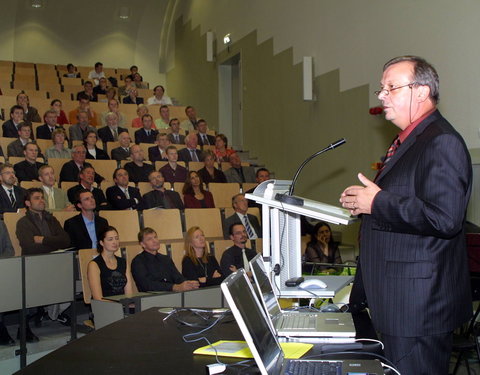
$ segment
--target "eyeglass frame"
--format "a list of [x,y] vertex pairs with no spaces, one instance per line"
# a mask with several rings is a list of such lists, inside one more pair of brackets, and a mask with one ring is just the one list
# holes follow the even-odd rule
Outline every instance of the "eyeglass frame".
[[389,89],[384,88],[380,90],[374,91],[374,95],[378,97],[378,96],[384,92],[385,92],[385,96],[389,96],[391,92],[408,86],[411,90],[412,89],[414,85],[418,85],[419,83],[415,81],[401,86],[400,86]]

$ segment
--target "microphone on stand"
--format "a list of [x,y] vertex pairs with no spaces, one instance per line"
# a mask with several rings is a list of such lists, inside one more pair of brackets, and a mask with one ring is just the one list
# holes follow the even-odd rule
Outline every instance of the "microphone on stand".
[[325,148],[315,153],[306,159],[300,166],[297,170],[295,174],[288,192],[284,194],[278,193],[275,195],[275,199],[283,203],[299,206],[304,206],[304,201],[302,198],[293,196],[293,194],[296,182],[301,171],[306,164],[314,158],[325,152],[333,149],[342,145],[346,142],[345,138],[341,138],[341,139],[331,144]]

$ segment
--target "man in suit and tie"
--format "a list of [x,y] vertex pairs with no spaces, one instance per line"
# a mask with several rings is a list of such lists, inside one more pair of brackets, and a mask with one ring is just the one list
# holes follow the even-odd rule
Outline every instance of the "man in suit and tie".
[[49,165],[44,165],[38,170],[39,179],[42,183],[42,188],[44,191],[45,201],[46,205],[46,209],[51,212],[60,210],[67,211],[75,211],[75,207],[68,201],[67,193],[63,190],[56,187],[55,186],[56,181],[53,167]]
[[118,127],[118,115],[113,112],[108,112],[105,118],[106,126],[98,129],[98,136],[104,143],[118,141],[119,139],[119,134],[123,132],[128,132],[127,128]]
[[77,193],[81,190],[86,190],[91,191],[96,202],[96,210],[105,209],[110,209],[106,198],[102,190],[93,186],[94,181],[96,173],[91,165],[86,166],[80,171],[78,176],[79,184],[68,189],[67,194],[68,200],[71,202],[75,202],[76,197]]
[[25,193],[24,189],[20,187],[15,185],[17,180],[16,179],[15,172],[13,166],[7,163],[0,165],[0,180],[1,184],[0,193],[0,213],[2,216],[4,212],[16,212],[20,208],[24,208]]
[[127,171],[123,168],[117,168],[113,174],[115,185],[108,188],[106,192],[107,199],[112,209],[117,210],[130,210],[134,209],[139,210],[143,210],[143,200],[138,189],[134,187],[129,186],[129,176]]
[[247,213],[248,209],[248,202],[244,195],[245,194],[238,194],[232,197],[232,206],[236,213],[225,219],[223,226],[224,238],[227,239],[229,238],[229,229],[234,223],[239,223],[244,225],[249,239],[252,240],[262,237],[262,232],[260,224],[256,216]]
[[99,234],[109,226],[108,221],[100,216],[96,215],[96,201],[91,191],[85,189],[81,189],[76,192],[75,205],[81,211],[80,214],[71,218],[66,220],[64,226],[65,231],[69,234],[71,241],[71,247],[75,247],[77,249],[97,248],[97,239]]
[[148,156],[150,161],[153,163],[156,161],[167,161],[166,149],[170,144],[170,142],[166,133],[162,133],[157,134],[156,145],[156,146],[149,147],[148,152]]
[[193,161],[197,162],[199,161],[203,161],[203,152],[197,149],[198,141],[196,134],[191,133],[185,137],[185,143],[187,147],[182,149],[178,153],[178,160],[188,162]]
[[46,111],[44,116],[45,122],[46,123],[36,128],[36,138],[39,139],[51,140],[52,138],[52,134],[55,129],[61,128],[61,127],[57,125],[57,113],[53,110],[50,110]]
[[208,128],[207,122],[203,119],[199,119],[197,123],[197,127],[198,131],[197,136],[197,143],[203,148],[204,145],[215,145],[215,137],[206,133]]
[[18,126],[18,133],[17,131],[18,138],[7,146],[7,153],[8,157],[14,156],[15,157],[24,157],[24,148],[27,143],[34,142],[31,138],[32,129],[31,126],[25,123],[20,123]]
[[[91,167],[91,164],[85,161],[86,157],[86,148],[82,145],[78,145],[73,148],[72,153],[72,160],[68,161],[62,167],[60,174],[60,184],[64,181],[74,182],[79,181],[79,174],[83,169],[87,167]],[[95,183],[100,184],[104,179],[101,175],[95,173]]]
[[368,305],[375,329],[381,333],[386,357],[394,363],[402,374],[447,374],[452,344],[452,331],[471,317],[472,309],[464,227],[466,211],[472,184],[471,160],[463,139],[436,108],[439,95],[439,81],[436,69],[423,59],[415,56],[401,56],[391,60],[384,65],[380,89],[376,94],[383,105],[386,118],[399,128],[400,132],[390,147],[374,181],[369,180],[362,174],[357,175],[362,185],[346,187],[340,198],[342,205],[354,215],[363,215],[360,236],[360,260],[351,297],[351,305]]
[[128,133],[129,132],[124,131],[119,134],[118,139],[119,143],[119,147],[115,148],[111,151],[111,159],[119,161],[124,160],[130,160],[130,149],[131,139]]
[[230,238],[233,242],[233,246],[227,249],[222,255],[220,265],[222,271],[222,275],[227,276],[236,271],[240,268],[244,268],[250,279],[252,278],[252,274],[249,268],[248,262],[255,257],[256,253],[255,251],[246,247],[248,237],[246,229],[242,223],[234,223],[229,228],[229,232]]
[[250,183],[255,182],[255,173],[254,168],[249,166],[247,167],[241,165],[241,158],[235,153],[230,156],[229,160],[231,164],[231,168],[230,168],[224,172],[228,182],[236,182],[241,184],[245,182]]
[[143,197],[145,209],[156,208],[176,208],[182,210],[184,209],[184,205],[179,194],[177,192],[170,190],[166,190],[164,186],[165,179],[160,171],[152,171],[148,177],[150,183],[152,187],[152,191],[145,193]]
[[153,124],[153,117],[149,114],[144,114],[142,117],[143,128],[138,130],[134,133],[135,137],[135,144],[144,143],[155,143],[158,131],[152,128]]
[[24,110],[22,106],[18,105],[13,105],[10,110],[10,120],[3,123],[2,127],[3,133],[3,137],[13,138],[17,138],[18,136],[19,125],[24,122]]
[[180,121],[176,118],[174,118],[170,120],[169,124],[171,131],[168,135],[168,138],[171,144],[185,144],[185,136],[179,133],[180,129]]

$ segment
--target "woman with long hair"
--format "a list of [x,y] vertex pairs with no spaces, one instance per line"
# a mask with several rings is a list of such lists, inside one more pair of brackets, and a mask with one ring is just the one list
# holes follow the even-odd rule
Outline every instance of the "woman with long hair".
[[[311,241],[307,244],[307,248],[305,254],[305,258],[306,262],[339,264],[343,263],[340,254],[338,246],[333,240],[332,232],[330,226],[325,222],[318,222],[315,226],[311,235]],[[344,267],[336,267],[324,265],[315,265],[313,269],[323,272],[332,273],[341,272]]]
[[87,151],[86,156],[87,159],[104,160],[108,160],[110,159],[107,153],[102,149],[97,147],[98,137],[96,131],[90,130],[85,133],[83,140],[83,143]]
[[202,180],[199,174],[195,171],[190,171],[187,176],[182,192],[184,196],[184,200],[185,208],[214,208],[215,206],[212,194],[204,189]]
[[227,181],[225,176],[223,172],[215,167],[214,165],[216,157],[214,153],[210,150],[207,150],[204,154],[204,167],[198,170],[198,175],[199,174],[203,182],[208,183],[212,182],[217,183],[226,183]]

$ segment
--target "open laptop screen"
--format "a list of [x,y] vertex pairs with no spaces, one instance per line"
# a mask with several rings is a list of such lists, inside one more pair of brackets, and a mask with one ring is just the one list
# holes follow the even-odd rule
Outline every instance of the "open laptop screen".
[[268,278],[261,254],[257,254],[250,262],[253,274],[256,282],[261,292],[264,304],[270,316],[274,317],[281,313],[277,298],[274,293],[272,285]]

